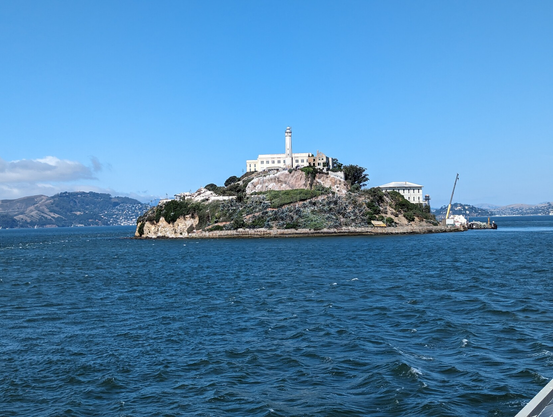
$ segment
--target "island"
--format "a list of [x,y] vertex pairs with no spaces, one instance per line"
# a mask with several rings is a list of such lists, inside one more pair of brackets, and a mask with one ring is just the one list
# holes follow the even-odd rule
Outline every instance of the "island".
[[364,168],[353,165],[336,171],[309,166],[292,168],[277,167],[260,171],[249,171],[240,177],[230,176],[222,187],[211,183],[193,193],[176,194],[174,199],[161,200],[157,206],[151,208],[137,219],[135,238],[209,238],[325,236],[438,233],[465,230],[457,227],[445,227],[437,222],[428,205],[409,201],[398,191],[384,191],[378,187],[364,189],[358,184],[367,180],[363,176]]

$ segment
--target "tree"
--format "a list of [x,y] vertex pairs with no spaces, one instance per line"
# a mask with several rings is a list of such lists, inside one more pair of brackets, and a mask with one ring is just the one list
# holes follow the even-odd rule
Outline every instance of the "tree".
[[210,191],[214,192],[218,191],[218,187],[219,188],[216,184],[212,183],[208,184],[204,187],[204,188]]
[[369,178],[367,174],[365,173],[366,169],[357,165],[344,165],[343,169],[345,180],[348,181],[351,186],[357,185],[360,187],[364,186],[366,182],[368,182]]
[[343,167],[343,164],[338,161],[338,158],[332,158],[333,168],[330,170],[335,172],[342,171]]
[[235,176],[231,176],[225,181],[224,186],[227,187],[230,185],[235,183],[239,181],[240,180],[239,178]]

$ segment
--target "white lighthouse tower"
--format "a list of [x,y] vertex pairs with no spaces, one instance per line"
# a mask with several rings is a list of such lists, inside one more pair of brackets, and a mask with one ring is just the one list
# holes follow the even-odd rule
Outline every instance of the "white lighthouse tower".
[[292,143],[292,134],[291,127],[287,127],[285,133],[285,154],[286,164],[290,167],[288,168],[293,168],[294,166],[293,162]]

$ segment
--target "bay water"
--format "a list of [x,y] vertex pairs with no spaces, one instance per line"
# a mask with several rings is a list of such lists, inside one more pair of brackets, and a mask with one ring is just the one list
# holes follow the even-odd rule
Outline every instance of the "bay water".
[[553,216],[494,218],[500,229],[429,235],[207,240],[135,240],[133,227],[0,230],[0,415],[5,416],[316,416],[514,416],[553,376]]

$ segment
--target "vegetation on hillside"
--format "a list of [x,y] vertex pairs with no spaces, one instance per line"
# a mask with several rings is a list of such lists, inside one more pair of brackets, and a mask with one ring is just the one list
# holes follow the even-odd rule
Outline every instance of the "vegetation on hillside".
[[[215,231],[220,230],[253,229],[303,229],[320,230],[326,228],[359,227],[371,227],[374,220],[379,220],[392,227],[402,222],[435,222],[434,218],[425,207],[410,203],[398,193],[387,193],[378,188],[365,189],[339,196],[325,187],[315,186],[310,189],[301,189],[259,192],[246,196],[245,188],[252,179],[249,175],[235,181],[235,177],[226,181],[227,187],[220,187],[214,184],[208,184],[207,188],[219,195],[235,195],[236,199],[216,201],[209,203],[194,202],[189,200],[171,201],[153,208],[138,219],[140,235],[143,231],[143,224],[148,221],[157,222],[163,217],[168,223],[173,223],[180,217],[188,216],[199,220],[195,230]],[[356,176],[352,180],[358,185],[366,180],[365,168],[358,167]],[[308,179],[317,172],[315,168],[302,169]]]
[[392,208],[397,212],[402,214],[409,222],[413,222],[416,218],[420,220],[426,220],[431,222],[435,222],[435,216],[431,213],[429,205],[424,205],[421,203],[412,203],[405,199],[402,194],[396,191],[387,192],[391,198],[392,202]]
[[361,167],[357,165],[344,165],[343,169],[345,180],[349,183],[353,190],[359,190],[367,183],[369,179],[368,174],[366,174],[366,168]]

